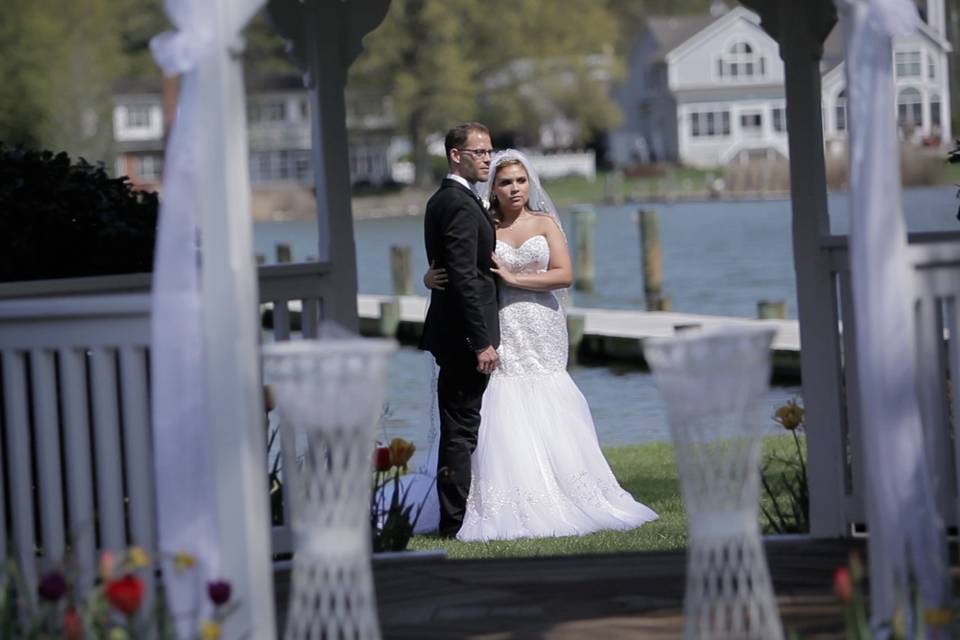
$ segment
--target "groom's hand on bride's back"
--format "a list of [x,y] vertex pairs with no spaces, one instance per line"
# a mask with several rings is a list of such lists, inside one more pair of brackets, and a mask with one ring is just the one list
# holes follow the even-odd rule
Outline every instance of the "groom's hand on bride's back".
[[492,346],[488,346],[488,347],[478,352],[477,353],[478,365],[477,369],[482,373],[490,375],[496,369],[499,363],[497,352]]

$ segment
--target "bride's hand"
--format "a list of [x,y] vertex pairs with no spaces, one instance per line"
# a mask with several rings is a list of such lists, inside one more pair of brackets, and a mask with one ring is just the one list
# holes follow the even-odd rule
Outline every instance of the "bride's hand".
[[436,267],[436,261],[434,260],[424,275],[423,278],[424,285],[429,289],[444,290],[448,280],[445,269]]
[[505,284],[512,286],[518,286],[517,274],[511,272],[508,266],[504,263],[500,257],[495,254],[492,254],[492,259],[496,266],[491,268],[491,271],[500,277]]

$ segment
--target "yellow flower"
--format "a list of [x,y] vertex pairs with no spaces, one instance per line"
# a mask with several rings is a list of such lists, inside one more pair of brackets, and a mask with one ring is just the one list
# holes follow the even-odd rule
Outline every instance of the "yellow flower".
[[389,447],[390,453],[390,461],[393,466],[398,466],[405,467],[416,451],[416,447],[413,443],[401,438],[394,438],[390,443]]
[[130,569],[133,570],[149,567],[151,562],[149,554],[142,548],[138,546],[134,546],[129,548],[127,555],[127,562]]
[[183,552],[178,552],[173,557],[173,561],[174,567],[177,572],[183,572],[196,566],[196,557],[189,553]]
[[219,622],[208,620],[203,622],[200,632],[201,640],[220,640],[222,633],[222,628]]
[[780,424],[786,429],[792,431],[798,428],[803,424],[805,416],[805,409],[795,400],[790,400],[776,410],[774,420]]
[[110,630],[108,637],[109,640],[129,640],[129,634],[123,628],[119,627],[115,627]]
[[948,609],[929,609],[924,612],[925,623],[930,627],[941,629],[947,627],[951,622],[953,618],[953,612]]

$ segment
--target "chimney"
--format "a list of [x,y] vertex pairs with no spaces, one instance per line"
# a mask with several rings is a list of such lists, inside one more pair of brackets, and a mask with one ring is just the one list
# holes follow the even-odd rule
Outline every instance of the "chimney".
[[723,15],[727,13],[730,9],[724,1],[725,0],[714,0],[711,4],[709,10],[712,17],[718,18]]

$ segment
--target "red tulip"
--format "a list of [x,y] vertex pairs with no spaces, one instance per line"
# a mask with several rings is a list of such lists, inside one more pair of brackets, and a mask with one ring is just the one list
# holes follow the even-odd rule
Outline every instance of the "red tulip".
[[81,617],[75,607],[71,606],[64,614],[63,625],[64,637],[68,640],[82,640],[83,636],[83,623]]
[[140,607],[143,601],[145,593],[145,586],[141,578],[128,574],[121,578],[110,581],[106,587],[106,597],[114,607],[128,616],[134,614]]
[[375,450],[374,459],[374,464],[376,471],[383,472],[389,471],[392,467],[391,452],[389,447],[379,447]]
[[850,571],[847,567],[840,567],[835,571],[834,578],[834,593],[838,599],[845,603],[851,601],[853,597],[853,583]]

